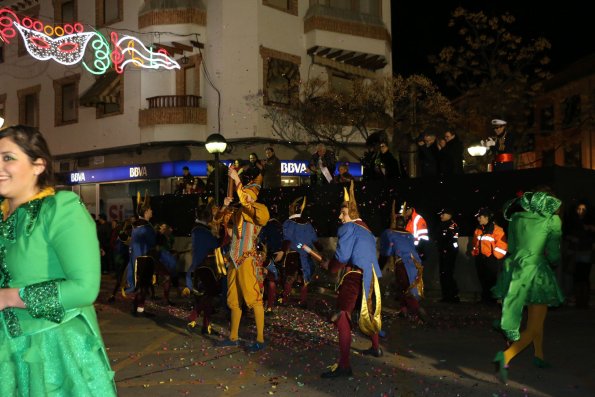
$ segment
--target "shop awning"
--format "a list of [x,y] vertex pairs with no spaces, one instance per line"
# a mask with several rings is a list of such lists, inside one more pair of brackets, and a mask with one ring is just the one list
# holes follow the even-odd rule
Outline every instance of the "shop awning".
[[120,87],[121,75],[113,70],[98,78],[95,82],[80,98],[80,105],[87,107],[95,107],[101,104],[118,104],[120,96]]

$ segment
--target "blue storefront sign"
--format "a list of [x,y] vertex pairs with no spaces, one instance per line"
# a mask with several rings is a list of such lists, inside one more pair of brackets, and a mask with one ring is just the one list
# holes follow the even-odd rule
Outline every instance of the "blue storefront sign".
[[[182,168],[185,166],[189,167],[190,173],[195,176],[203,177],[207,176],[207,160],[194,160],[192,161],[184,161],[157,163],[84,170],[69,173],[66,182],[71,185],[78,184],[136,180],[170,178],[171,177],[180,177],[184,174]],[[281,172],[282,176],[295,176],[306,177],[310,175],[308,168],[308,161],[283,161],[281,163]],[[360,163],[349,163],[349,172],[355,177],[362,177],[362,171]],[[228,166],[233,162],[227,160],[221,161]]]

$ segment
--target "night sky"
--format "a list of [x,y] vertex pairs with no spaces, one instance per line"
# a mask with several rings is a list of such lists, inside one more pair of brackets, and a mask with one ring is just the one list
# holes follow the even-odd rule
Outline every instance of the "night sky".
[[433,68],[427,60],[428,55],[436,54],[446,45],[458,43],[452,40],[457,37],[454,29],[448,27],[448,21],[453,10],[460,5],[472,11],[483,11],[490,15],[489,9],[500,16],[506,10],[516,17],[516,21],[510,31],[525,38],[545,37],[552,45],[549,55],[552,60],[551,71],[556,72],[585,56],[595,53],[595,31],[592,27],[595,19],[595,15],[585,9],[588,3],[570,0],[549,5],[542,1],[518,1],[502,0],[478,6],[479,1],[455,1],[431,2],[394,0],[392,4],[393,61],[395,74],[406,75],[420,73],[433,77]]

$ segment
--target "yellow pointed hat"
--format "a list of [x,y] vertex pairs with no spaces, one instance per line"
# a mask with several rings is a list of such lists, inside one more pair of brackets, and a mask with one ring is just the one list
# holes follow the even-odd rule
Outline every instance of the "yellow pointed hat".
[[344,201],[342,205],[343,208],[348,208],[350,218],[355,219],[360,218],[356,200],[355,199],[354,188],[354,184],[353,179],[350,184],[349,193],[344,186]]

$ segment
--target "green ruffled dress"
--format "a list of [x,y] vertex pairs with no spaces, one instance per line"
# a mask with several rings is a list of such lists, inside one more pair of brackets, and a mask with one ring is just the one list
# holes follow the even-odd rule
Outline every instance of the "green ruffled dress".
[[500,323],[500,327],[509,340],[515,341],[520,338],[520,327],[524,305],[543,304],[551,306],[556,306],[562,303],[564,299],[562,292],[558,285],[552,266],[557,264],[560,259],[561,223],[559,216],[554,214],[560,205],[560,201],[541,192],[535,193],[526,193],[519,201],[509,204],[505,210],[506,216],[508,208],[518,204],[524,211],[514,213],[509,217],[508,240],[508,255],[505,260],[503,270],[491,292],[497,298],[502,299],[502,313]]
[[95,224],[77,195],[71,192],[54,193],[53,189],[46,189],[30,201],[22,205],[3,222],[6,204],[0,199],[0,288],[24,288],[21,294],[27,309],[10,308],[0,311],[0,397],[18,396],[96,396],[107,397],[116,396],[114,378],[100,333],[93,303],[99,293],[100,275],[100,259]]

